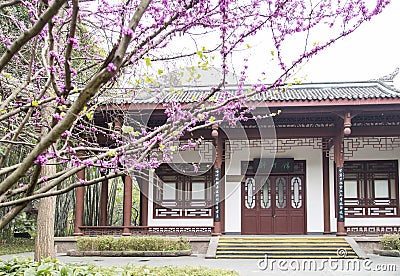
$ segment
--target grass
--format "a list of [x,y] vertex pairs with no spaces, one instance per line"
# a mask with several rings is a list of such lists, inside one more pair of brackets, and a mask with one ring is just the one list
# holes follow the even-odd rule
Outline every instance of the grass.
[[1,241],[0,248],[0,255],[7,255],[26,252],[30,252],[34,251],[34,241],[33,239],[19,238],[12,238],[10,239]]

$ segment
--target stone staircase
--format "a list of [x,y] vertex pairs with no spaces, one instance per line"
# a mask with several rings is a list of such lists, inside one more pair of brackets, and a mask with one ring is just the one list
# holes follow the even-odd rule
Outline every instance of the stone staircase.
[[359,257],[348,242],[344,238],[338,237],[321,237],[319,238],[309,237],[233,237],[220,237],[217,246],[215,258],[236,259],[263,259],[267,253],[268,258],[273,259],[325,259],[332,258],[330,259],[349,258],[354,259]]

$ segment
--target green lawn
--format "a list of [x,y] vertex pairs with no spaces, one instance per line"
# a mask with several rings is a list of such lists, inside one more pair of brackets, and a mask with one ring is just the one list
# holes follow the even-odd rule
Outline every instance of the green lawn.
[[30,252],[34,251],[34,240],[32,239],[18,238],[13,238],[9,240],[5,240],[1,241],[0,248],[0,255],[4,255],[20,253],[25,252]]

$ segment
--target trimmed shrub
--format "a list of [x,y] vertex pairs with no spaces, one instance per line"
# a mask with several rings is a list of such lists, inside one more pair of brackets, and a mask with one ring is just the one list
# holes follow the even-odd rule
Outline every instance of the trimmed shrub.
[[176,238],[154,237],[120,237],[116,238],[112,237],[80,237],[77,241],[77,250],[82,251],[172,251],[187,250],[191,249],[190,245],[188,240],[183,238]]
[[380,241],[382,245],[384,250],[400,250],[400,235],[398,234],[385,234],[381,239]]

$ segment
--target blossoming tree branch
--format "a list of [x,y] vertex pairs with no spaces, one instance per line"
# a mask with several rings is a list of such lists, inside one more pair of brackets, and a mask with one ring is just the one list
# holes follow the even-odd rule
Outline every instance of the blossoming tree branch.
[[[299,66],[341,38],[350,34],[362,24],[381,12],[391,2],[387,0],[365,1],[311,0],[128,0],[121,1],[101,0],[96,1],[82,0],[23,0],[0,2],[1,23],[0,28],[0,136],[0,207],[9,209],[8,214],[0,219],[0,230],[32,200],[64,193],[79,186],[88,185],[119,176],[129,171],[155,168],[176,150],[173,145],[188,132],[224,121],[233,124],[246,117],[243,107],[249,97],[260,92],[284,86]],[[166,88],[160,77],[166,63],[177,62],[182,59],[196,61],[206,69],[211,55],[220,60],[221,82],[210,89],[209,94],[197,99],[190,106],[173,103],[166,106],[167,123],[160,127],[151,128],[144,125],[126,125],[122,119],[118,128],[114,123],[107,129],[94,124],[94,114],[101,111],[102,101],[111,102],[115,94],[134,102],[136,96],[151,92],[161,99]],[[266,49],[264,54],[272,56],[277,74],[265,84],[261,76],[250,91],[243,89],[249,68],[255,65],[244,62],[243,68],[238,76],[237,91],[232,94],[225,91],[225,76],[233,70],[229,62],[240,50],[251,47],[251,40],[258,36],[270,39],[273,49]],[[75,181],[65,188],[57,189],[58,185],[86,167],[97,167],[104,173],[95,179]],[[193,46],[180,51],[174,50],[184,38],[194,40]],[[95,140],[99,134],[113,141],[113,147],[104,147]],[[182,150],[195,146],[199,142],[189,140]],[[201,45],[207,38],[211,45]],[[216,92],[223,96],[214,98]],[[271,76],[267,70],[264,75]]]

